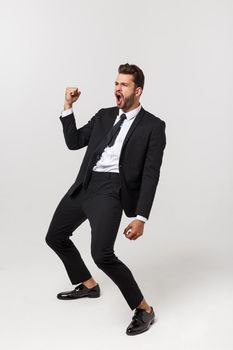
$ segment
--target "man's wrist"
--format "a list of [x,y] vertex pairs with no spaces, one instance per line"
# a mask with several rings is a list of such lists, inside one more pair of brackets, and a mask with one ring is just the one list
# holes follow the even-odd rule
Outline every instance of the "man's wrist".
[[147,220],[148,219],[140,215],[136,215],[136,219],[142,221],[144,224]]
[[65,117],[73,113],[73,109],[72,108],[65,110],[61,111],[61,117]]
[[72,108],[72,104],[66,104],[65,102],[64,106],[64,110],[66,110]]

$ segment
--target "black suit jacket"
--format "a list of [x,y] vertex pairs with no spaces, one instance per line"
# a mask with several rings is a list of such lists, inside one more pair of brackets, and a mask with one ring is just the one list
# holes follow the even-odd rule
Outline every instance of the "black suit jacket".
[[[123,143],[119,160],[119,171],[121,183],[121,196],[122,206],[126,215],[129,217],[139,215],[149,218],[151,208],[159,179],[164,149],[166,144],[165,127],[166,125],[164,121],[141,108],[141,109],[130,127]],[[67,192],[71,195],[79,188],[84,179],[89,161],[99,143],[112,127],[119,112],[117,107],[100,109],[83,127],[77,129],[75,119],[73,113],[65,117],[60,117],[63,127],[64,135],[67,147],[71,150],[75,150],[88,146],[77,177],[74,183]]]

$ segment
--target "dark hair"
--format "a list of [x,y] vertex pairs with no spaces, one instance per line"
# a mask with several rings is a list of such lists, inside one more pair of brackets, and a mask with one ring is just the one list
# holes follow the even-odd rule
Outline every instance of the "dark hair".
[[134,83],[135,83],[137,87],[141,87],[143,90],[145,78],[143,71],[137,66],[133,64],[129,64],[128,63],[124,64],[121,64],[118,69],[118,73],[121,74],[128,74],[133,75],[134,79]]

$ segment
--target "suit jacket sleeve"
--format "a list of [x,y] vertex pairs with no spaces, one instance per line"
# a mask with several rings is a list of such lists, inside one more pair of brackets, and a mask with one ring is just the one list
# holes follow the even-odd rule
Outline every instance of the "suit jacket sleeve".
[[60,118],[63,128],[63,132],[65,140],[67,147],[71,150],[77,150],[84,147],[88,145],[89,141],[95,121],[100,111],[99,111],[89,120],[87,124],[82,127],[78,129],[77,128],[73,112],[69,115],[64,117],[60,116]]
[[136,212],[145,217],[148,218],[150,213],[159,179],[160,173],[160,169],[162,162],[163,155],[166,144],[166,140],[165,129],[166,125],[164,121],[162,121],[160,127],[154,128],[152,131],[150,138],[147,152],[145,160],[141,183],[140,192],[137,204]]

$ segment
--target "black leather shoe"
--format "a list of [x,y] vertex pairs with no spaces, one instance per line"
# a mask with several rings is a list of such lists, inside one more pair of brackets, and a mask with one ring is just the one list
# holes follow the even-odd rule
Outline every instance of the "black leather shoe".
[[155,322],[155,316],[153,308],[151,306],[151,312],[149,313],[142,309],[136,308],[134,315],[130,324],[127,328],[126,333],[128,335],[136,335],[142,333],[146,331],[151,327],[149,326]]
[[92,298],[96,298],[100,296],[100,289],[98,284],[94,287],[90,289],[84,286],[84,284],[80,283],[75,289],[71,291],[60,292],[62,293],[57,294],[57,298],[63,300],[70,300],[77,299],[85,297]]

